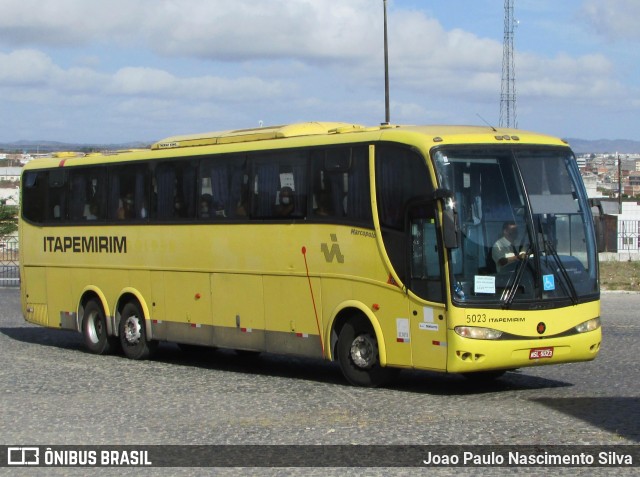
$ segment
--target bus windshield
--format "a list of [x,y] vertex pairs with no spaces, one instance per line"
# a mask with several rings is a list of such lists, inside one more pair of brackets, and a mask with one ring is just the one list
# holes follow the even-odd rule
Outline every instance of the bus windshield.
[[434,157],[440,187],[451,191],[459,218],[462,238],[459,247],[450,250],[450,271],[453,302],[466,305],[475,302],[505,308],[533,308],[541,306],[541,302],[562,304],[588,301],[597,297],[597,268],[592,219],[574,157],[569,148],[523,146],[519,147],[444,148],[436,151]]

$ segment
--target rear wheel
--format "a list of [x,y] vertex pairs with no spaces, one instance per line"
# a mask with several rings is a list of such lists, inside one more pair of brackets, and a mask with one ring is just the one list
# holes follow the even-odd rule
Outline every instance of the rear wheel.
[[118,338],[113,336],[108,336],[106,324],[106,318],[101,304],[96,299],[90,299],[84,307],[82,326],[82,332],[86,346],[93,354],[105,354],[113,352],[118,347]]
[[126,357],[137,360],[148,359],[153,353],[158,345],[157,341],[147,341],[144,317],[138,304],[134,302],[128,302],[123,308],[119,325],[119,336],[123,351]]
[[342,328],[339,335],[337,345],[337,357],[344,376],[351,384],[366,387],[376,387],[387,383],[395,373],[394,369],[380,367],[379,352],[377,340],[371,324],[366,318],[360,316],[349,319]]

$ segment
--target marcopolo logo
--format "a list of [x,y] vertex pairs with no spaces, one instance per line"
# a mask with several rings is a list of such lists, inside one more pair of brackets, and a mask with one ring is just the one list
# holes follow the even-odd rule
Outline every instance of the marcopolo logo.
[[341,252],[339,244],[337,242],[337,234],[330,234],[332,244],[330,250],[327,243],[321,243],[321,250],[324,255],[325,259],[327,263],[333,262],[335,258],[340,264],[344,263],[344,256]]
[[40,461],[40,449],[37,447],[8,447],[7,452],[7,464],[10,466],[22,466],[39,465]]

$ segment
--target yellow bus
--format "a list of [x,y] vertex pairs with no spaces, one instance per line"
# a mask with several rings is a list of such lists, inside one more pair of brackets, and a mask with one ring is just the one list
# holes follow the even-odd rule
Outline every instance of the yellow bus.
[[21,184],[20,258],[23,314],[29,323],[81,332],[89,350],[99,354],[122,351],[129,359],[149,358],[161,340],[177,343],[182,347],[202,346],[315,357],[338,362],[346,379],[354,385],[375,386],[385,383],[397,369],[433,370],[489,379],[515,368],[591,360],[598,354],[601,341],[598,265],[593,220],[574,156],[568,145],[559,139],[524,131],[485,127],[384,125],[376,127],[316,122],[166,138],[144,150],[38,159],[25,166]]

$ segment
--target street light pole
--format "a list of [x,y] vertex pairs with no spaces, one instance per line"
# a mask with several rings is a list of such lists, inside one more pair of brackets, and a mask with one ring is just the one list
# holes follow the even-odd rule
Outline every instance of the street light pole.
[[385,78],[385,123],[388,124],[390,123],[390,116],[389,93],[389,76],[388,53],[387,24],[387,0],[383,0],[384,14],[384,56]]

